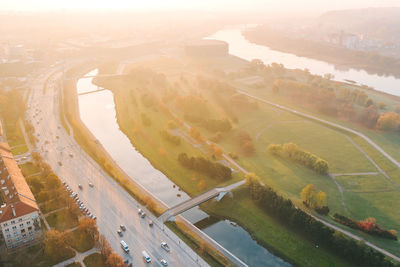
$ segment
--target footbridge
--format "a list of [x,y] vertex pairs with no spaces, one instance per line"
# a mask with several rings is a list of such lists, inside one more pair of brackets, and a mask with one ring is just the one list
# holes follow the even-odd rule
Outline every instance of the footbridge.
[[196,206],[200,205],[200,204],[213,198],[216,198],[219,202],[225,195],[225,194],[238,187],[244,184],[246,182],[243,180],[238,182],[222,188],[215,188],[205,192],[193,198],[187,200],[169,209],[159,216],[161,217],[157,218],[163,223],[169,220],[174,220],[174,216],[178,215]]

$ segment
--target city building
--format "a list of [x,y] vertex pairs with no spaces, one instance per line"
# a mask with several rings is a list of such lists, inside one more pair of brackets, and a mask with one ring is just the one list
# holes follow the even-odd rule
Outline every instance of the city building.
[[42,233],[39,215],[39,209],[35,199],[11,152],[10,146],[6,143],[0,143],[0,224],[1,233],[7,248],[10,249],[31,244],[34,243],[42,237]]

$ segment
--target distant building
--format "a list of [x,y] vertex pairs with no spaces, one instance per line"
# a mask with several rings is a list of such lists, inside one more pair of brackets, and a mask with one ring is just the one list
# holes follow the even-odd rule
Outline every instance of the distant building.
[[196,57],[224,57],[228,55],[229,50],[229,46],[227,42],[216,40],[198,40],[200,41],[193,42],[185,45],[185,51],[186,55]]
[[22,246],[33,243],[42,237],[42,233],[39,215],[39,209],[35,199],[12,154],[9,145],[6,143],[0,143],[0,203],[2,203],[0,207],[0,227],[3,238],[8,249]]

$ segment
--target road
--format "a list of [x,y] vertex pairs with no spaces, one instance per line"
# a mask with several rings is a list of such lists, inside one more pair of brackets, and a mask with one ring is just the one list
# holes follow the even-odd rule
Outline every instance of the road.
[[[170,266],[207,266],[209,265],[194,252],[174,234],[167,228],[157,222],[152,228],[148,224],[148,218],[157,221],[148,211],[146,219],[138,218],[137,209],[141,206],[93,161],[68,134],[62,126],[59,117],[57,79],[61,79],[61,71],[49,79],[47,91],[43,94],[43,85],[49,74],[55,71],[57,67],[49,69],[46,74],[31,82],[32,92],[28,100],[27,120],[31,122],[35,129],[35,134],[38,139],[37,146],[45,161],[50,164],[56,174],[72,188],[90,211],[97,216],[97,223],[100,231],[110,243],[113,249],[125,259],[129,260],[135,266],[161,266],[160,260],[163,258],[167,260]],[[152,264],[146,264],[141,254],[141,250],[146,250],[152,258]],[[128,244],[131,250],[129,254],[123,252],[119,243],[122,238]],[[116,233],[120,224],[124,224],[127,229],[121,239]],[[167,253],[160,246],[161,241],[166,241],[171,248],[171,252]],[[78,189],[78,184],[84,185],[82,190]],[[89,181],[94,184],[93,188],[88,186]],[[39,114],[34,117],[35,112]]]

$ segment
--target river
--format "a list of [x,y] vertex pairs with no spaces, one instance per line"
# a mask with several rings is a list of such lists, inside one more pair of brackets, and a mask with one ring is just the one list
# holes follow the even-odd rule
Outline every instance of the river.
[[247,26],[237,26],[221,30],[205,39],[214,39],[224,41],[229,44],[229,53],[236,56],[247,60],[251,60],[257,58],[262,60],[267,65],[273,63],[273,62],[281,64],[290,69],[307,69],[313,74],[323,75],[329,73],[334,75],[334,80],[341,81],[351,80],[356,82],[360,85],[366,85],[375,89],[375,90],[385,92],[393,95],[400,96],[400,80],[392,76],[381,76],[374,74],[368,74],[365,70],[345,69],[346,70],[337,68],[332,64],[326,62],[299,56],[292,54],[273,50],[265,46],[254,44],[245,39],[241,32]]
[[[113,93],[108,90],[104,90],[93,93],[78,96],[79,108],[81,120],[121,168],[128,174],[130,178],[136,180],[161,200],[170,206],[172,206],[189,198],[189,196],[163,174],[152,166],[150,162],[136,150],[127,137],[119,128],[116,118],[116,113]],[[265,248],[257,244],[245,230],[239,226],[235,226],[228,220],[218,221],[211,225],[204,227],[203,231],[250,266],[291,266],[289,264],[272,254]],[[191,222],[195,223],[209,216],[197,207],[196,207],[181,214]],[[78,80],[77,87],[78,94],[81,93],[94,91],[98,89],[96,85],[92,84],[92,78],[83,78]],[[88,76],[97,75],[97,69],[86,74]]]

